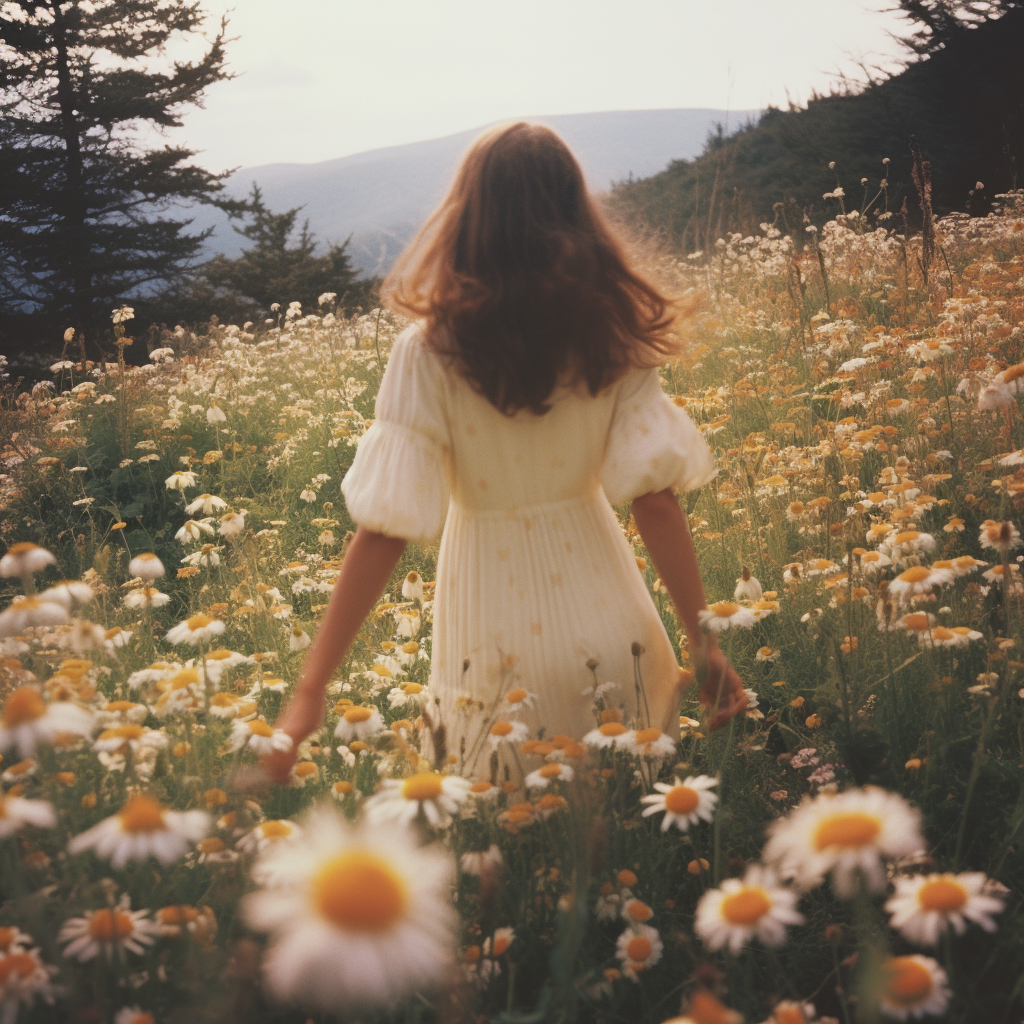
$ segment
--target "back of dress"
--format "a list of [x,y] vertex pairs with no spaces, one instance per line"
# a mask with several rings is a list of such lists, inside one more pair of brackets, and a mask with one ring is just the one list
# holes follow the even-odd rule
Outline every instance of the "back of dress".
[[[503,745],[522,738],[522,732],[579,739],[594,726],[591,688],[595,680],[617,684],[604,701],[621,709],[623,722],[677,729],[677,663],[673,647],[610,505],[671,486],[686,489],[702,485],[717,472],[709,448],[692,421],[662,393],[657,369],[628,371],[611,388],[594,398],[582,390],[559,389],[542,417],[525,410],[509,418],[496,409],[429,347],[416,324],[397,338],[377,397],[376,420],[364,436],[342,487],[353,521],[378,532],[428,544],[442,531],[433,613],[430,689],[435,700],[434,717],[445,724],[447,752],[457,756],[462,773],[484,778],[492,772]],[[634,667],[642,677],[650,718],[635,700]],[[643,652],[634,666],[634,644]]]

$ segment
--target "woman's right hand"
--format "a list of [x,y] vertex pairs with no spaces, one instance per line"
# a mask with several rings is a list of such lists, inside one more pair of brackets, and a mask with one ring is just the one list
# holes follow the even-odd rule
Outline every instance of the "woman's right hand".
[[289,781],[299,744],[322,725],[325,710],[323,694],[314,694],[300,683],[275,723],[275,727],[281,729],[292,738],[292,747],[284,751],[274,751],[260,759],[261,766],[273,782],[283,785]]

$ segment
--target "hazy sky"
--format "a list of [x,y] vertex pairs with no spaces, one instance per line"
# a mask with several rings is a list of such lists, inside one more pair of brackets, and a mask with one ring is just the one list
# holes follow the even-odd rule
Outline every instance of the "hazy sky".
[[[905,23],[887,9],[889,0],[205,0],[213,24],[224,11],[229,17],[228,63],[239,77],[215,85],[206,93],[205,108],[185,112],[183,129],[171,130],[165,140],[203,151],[197,160],[213,170],[275,162],[315,162],[375,148],[446,135],[498,120],[533,115],[655,108],[704,107],[738,110],[805,101],[814,89],[827,92],[837,70],[854,71],[857,60],[890,66],[900,47],[889,37]],[[189,53],[183,44],[168,51],[171,57]]]

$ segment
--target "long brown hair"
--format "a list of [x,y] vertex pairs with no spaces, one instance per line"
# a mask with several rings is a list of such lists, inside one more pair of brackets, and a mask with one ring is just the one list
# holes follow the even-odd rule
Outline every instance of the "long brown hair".
[[584,383],[593,396],[608,386],[629,366],[658,366],[676,349],[670,330],[675,317],[672,301],[628,265],[623,246],[586,188],[580,165],[561,138],[546,127],[519,122],[485,132],[470,148],[447,195],[393,267],[384,284],[383,299],[394,309],[425,319],[428,344],[453,359],[460,370],[491,403],[508,415],[524,408],[543,414],[559,382]]

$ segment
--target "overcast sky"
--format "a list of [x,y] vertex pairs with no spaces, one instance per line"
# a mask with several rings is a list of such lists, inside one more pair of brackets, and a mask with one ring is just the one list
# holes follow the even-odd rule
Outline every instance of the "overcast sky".
[[[228,65],[238,76],[210,88],[204,108],[185,112],[183,128],[169,132],[164,139],[202,151],[197,160],[212,170],[277,162],[316,162],[371,149],[446,135],[508,118],[615,110],[703,107],[737,110],[806,101],[814,90],[827,91],[837,71],[854,72],[856,61],[891,66],[901,51],[887,32],[899,32],[905,23],[890,11],[890,0],[206,0],[211,29],[223,11],[229,16]],[[169,51],[172,57],[188,53],[183,45]]]

